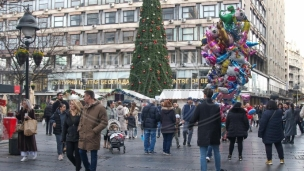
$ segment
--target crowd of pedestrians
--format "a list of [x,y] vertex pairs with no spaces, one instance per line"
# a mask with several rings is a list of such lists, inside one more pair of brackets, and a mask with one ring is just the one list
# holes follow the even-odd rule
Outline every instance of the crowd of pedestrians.
[[[220,106],[225,106],[226,104],[215,102],[212,98],[214,92],[210,89],[206,88],[204,91],[204,100],[200,101],[188,97],[185,105],[181,108],[170,100],[163,100],[158,107],[155,98],[138,106],[134,101],[130,105],[108,100],[105,106],[99,101],[95,99],[94,92],[89,90],[85,91],[83,104],[78,100],[64,101],[62,92],[57,94],[57,99],[54,103],[50,102],[44,112],[44,118],[46,122],[46,135],[50,137],[53,133],[56,139],[57,147],[58,160],[63,160],[65,151],[68,158],[75,167],[76,171],[79,171],[83,166],[86,171],[95,171],[97,167],[97,162],[98,158],[97,153],[100,148],[101,136],[103,136],[103,148],[110,148],[110,140],[109,131],[107,128],[108,120],[112,119],[117,120],[120,124],[120,130],[124,133],[126,138],[132,140],[138,137],[140,128],[143,141],[143,150],[144,154],[155,154],[155,144],[158,138],[162,137],[163,141],[162,154],[166,156],[170,156],[172,151],[173,141],[175,139],[176,148],[180,148],[180,135],[182,132],[182,144],[188,148],[192,146],[191,142],[193,133],[193,127],[197,125],[198,129],[197,144],[200,148],[200,155],[201,171],[207,171],[207,164],[211,159],[213,150],[216,171],[225,171],[221,167],[220,143],[229,140],[228,160],[232,160],[233,151],[236,143],[238,148],[238,157],[239,161],[243,161],[243,144],[248,136],[252,129],[258,129],[258,134],[265,146],[265,151],[267,158],[266,164],[272,165],[272,143],[276,148],[282,165],[284,162],[284,154],[282,144],[294,144],[294,139],[297,134],[296,126],[299,126],[301,133],[303,133],[303,126],[304,109],[287,102],[284,104],[278,104],[273,100],[269,100],[266,105],[261,104],[253,107],[248,103],[243,104],[237,101],[232,107],[224,109]],[[37,158],[37,148],[35,135],[25,137],[21,131],[18,138],[18,146],[21,152],[22,162],[26,161],[30,156],[33,160]],[[29,100],[24,100],[22,104],[23,107],[17,116],[18,120],[22,122],[27,119],[35,119],[35,115]],[[90,162],[88,159],[87,152],[90,151]],[[255,112],[251,112],[254,108]]]

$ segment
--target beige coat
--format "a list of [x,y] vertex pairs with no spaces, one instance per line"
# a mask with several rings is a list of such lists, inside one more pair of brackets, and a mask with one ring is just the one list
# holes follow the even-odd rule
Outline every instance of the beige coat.
[[102,130],[107,127],[108,121],[108,119],[106,111],[104,106],[98,101],[97,101],[91,105],[86,105],[83,110],[83,114],[82,114],[78,128],[79,134],[79,143],[78,145],[79,149],[90,151],[93,150],[100,150],[101,132]]
[[[132,113],[133,117],[134,115],[136,126],[138,126],[138,110],[140,110],[136,107]],[[130,112],[131,112],[131,111],[130,110]]]

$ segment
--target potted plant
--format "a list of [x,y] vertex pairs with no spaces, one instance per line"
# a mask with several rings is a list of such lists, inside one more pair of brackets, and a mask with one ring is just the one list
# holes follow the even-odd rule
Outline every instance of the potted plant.
[[39,66],[41,62],[44,55],[42,51],[38,50],[35,50],[32,55],[35,63],[38,67]]
[[35,85],[33,83],[31,86],[32,91],[33,90],[35,89]]
[[23,48],[18,48],[16,52],[15,53],[15,57],[16,55],[17,62],[20,66],[24,64],[26,60],[26,59],[29,55],[29,54],[28,50],[27,50]]

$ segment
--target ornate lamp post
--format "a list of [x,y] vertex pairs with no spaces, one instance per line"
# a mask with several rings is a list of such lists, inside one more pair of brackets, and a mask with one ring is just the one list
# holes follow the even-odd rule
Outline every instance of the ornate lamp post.
[[[19,21],[18,25],[16,27],[20,32],[18,38],[26,47],[27,52],[31,43],[35,42],[36,38],[36,31],[39,30],[38,24],[35,18],[34,18],[29,10],[29,5],[26,9],[25,7],[25,12],[23,16]],[[25,87],[25,91],[26,99],[29,99],[29,55],[27,55],[26,60],[26,72]]]

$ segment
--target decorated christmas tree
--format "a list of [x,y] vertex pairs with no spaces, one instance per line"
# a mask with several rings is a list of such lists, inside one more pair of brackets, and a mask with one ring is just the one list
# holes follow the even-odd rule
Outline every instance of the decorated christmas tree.
[[172,72],[170,66],[168,53],[166,43],[166,33],[163,24],[162,15],[162,11],[161,6],[159,0],[144,0],[142,6],[140,10],[140,19],[138,31],[136,37],[134,53],[133,55],[129,80],[130,90],[136,91],[149,97],[153,98],[161,93],[163,89],[168,89],[172,88]]

